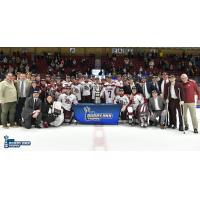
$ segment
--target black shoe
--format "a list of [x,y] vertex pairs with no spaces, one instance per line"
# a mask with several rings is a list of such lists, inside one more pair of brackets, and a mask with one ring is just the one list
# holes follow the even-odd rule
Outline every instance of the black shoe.
[[188,130],[190,128],[187,126],[185,126],[185,130]]
[[160,124],[160,128],[162,129],[165,129],[165,124]]
[[194,129],[194,133],[198,133],[198,130],[196,129]]
[[35,125],[35,128],[42,128],[38,125]]
[[173,128],[171,129],[176,129],[176,126],[174,125],[170,126]]
[[183,126],[179,126],[179,131],[184,131]]

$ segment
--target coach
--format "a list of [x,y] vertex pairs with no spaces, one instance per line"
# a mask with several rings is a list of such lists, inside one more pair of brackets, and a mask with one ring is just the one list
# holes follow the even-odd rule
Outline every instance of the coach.
[[24,106],[26,98],[29,96],[30,90],[30,81],[26,79],[26,75],[23,73],[20,74],[20,78],[21,79],[17,80],[16,85],[18,97],[18,102],[17,104],[15,117],[16,119],[17,125],[21,125],[21,116],[22,110]]
[[1,110],[1,122],[4,128],[8,128],[7,123],[8,114],[9,114],[9,118],[10,126],[11,127],[15,126],[14,119],[15,121],[15,114],[17,98],[17,91],[13,81],[13,75],[12,73],[8,73],[4,81],[0,82],[0,100],[2,112]]
[[192,121],[194,132],[194,133],[198,133],[198,123],[196,114],[195,99],[196,98],[194,98],[197,93],[198,97],[198,103],[200,100],[200,92],[196,83],[194,80],[189,80],[187,75],[186,74],[182,74],[181,77],[183,89],[185,94],[184,97],[184,114],[185,130],[187,130],[189,129],[187,117],[187,113],[188,109],[189,109]]

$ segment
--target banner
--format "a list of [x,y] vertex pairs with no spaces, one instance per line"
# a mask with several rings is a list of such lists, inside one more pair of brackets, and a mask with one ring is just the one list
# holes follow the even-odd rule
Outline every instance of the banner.
[[108,124],[117,125],[120,113],[121,107],[119,104],[78,104],[73,106],[75,120],[79,122],[79,123],[88,124]]

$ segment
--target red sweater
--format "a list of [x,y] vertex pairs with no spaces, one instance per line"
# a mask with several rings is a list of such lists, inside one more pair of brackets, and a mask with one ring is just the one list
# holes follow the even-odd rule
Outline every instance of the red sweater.
[[195,95],[198,95],[198,100],[200,100],[200,92],[199,90],[196,82],[192,80],[188,80],[188,82],[184,83],[182,83],[183,89],[185,94],[184,96],[184,100],[183,98],[184,103],[194,103],[195,101]]

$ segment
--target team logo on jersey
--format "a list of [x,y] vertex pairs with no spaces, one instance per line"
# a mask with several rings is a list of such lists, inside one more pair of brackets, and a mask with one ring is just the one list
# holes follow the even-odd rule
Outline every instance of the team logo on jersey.
[[31,145],[31,142],[29,141],[15,141],[15,139],[9,139],[9,136],[5,135],[7,136],[4,136],[5,141],[4,142],[4,148],[18,148],[22,146],[27,146]]
[[98,121],[102,119],[111,119],[113,118],[113,114],[111,113],[96,113],[94,110],[93,112],[89,106],[85,106],[83,109],[85,113],[85,120],[87,121],[91,121],[89,120],[94,121],[94,120]]
[[76,87],[74,90],[75,93],[79,93],[79,91]]
[[85,90],[89,90],[90,88],[88,86],[84,86],[84,88]]

